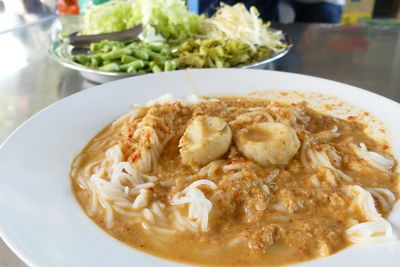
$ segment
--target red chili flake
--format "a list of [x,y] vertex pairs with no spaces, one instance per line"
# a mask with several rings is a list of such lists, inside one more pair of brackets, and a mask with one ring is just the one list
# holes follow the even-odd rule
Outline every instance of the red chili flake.
[[383,148],[385,150],[386,150],[390,147],[388,145],[384,145]]
[[266,172],[262,175],[265,177],[269,176],[270,173],[268,172]]
[[318,147],[315,149],[320,152],[321,150],[322,152],[322,148]]
[[130,163],[133,163],[141,157],[139,156],[141,155],[137,154],[133,156],[132,157],[130,161],[132,162]]
[[131,135],[130,133],[128,136],[129,139],[133,137],[132,133]]
[[352,116],[348,116],[347,119],[350,120],[354,119],[356,117]]
[[236,190],[235,195],[239,196],[241,194],[238,190],[237,192]]
[[232,160],[228,160],[230,161],[227,161],[226,165],[229,165],[234,163],[234,161]]
[[149,188],[150,191],[154,192],[154,188],[152,187]]

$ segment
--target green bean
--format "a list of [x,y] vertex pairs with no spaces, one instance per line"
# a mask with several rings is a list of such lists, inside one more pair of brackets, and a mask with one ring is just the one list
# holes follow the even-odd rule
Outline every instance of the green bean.
[[159,72],[163,71],[162,70],[158,65],[154,64],[151,68],[154,73]]
[[133,50],[132,53],[134,56],[140,59],[147,60],[149,59],[149,54],[144,49],[142,50]]
[[164,71],[171,71],[176,69],[176,64],[174,60],[170,60],[172,61],[166,61],[164,64]]
[[77,55],[75,58],[76,61],[81,64],[86,65],[89,63],[90,63],[90,57],[86,55]]
[[90,51],[94,52],[99,50],[100,48],[100,43],[91,43],[90,46]]
[[157,61],[163,62],[165,61],[165,57],[160,54],[156,53],[152,51],[147,51],[147,52],[149,55],[150,59],[155,60],[159,60]]
[[111,64],[104,65],[99,68],[100,70],[104,71],[108,71],[115,72],[120,70],[120,66],[116,63],[109,63]]
[[106,60],[110,60],[120,58],[124,55],[126,55],[130,53],[131,51],[127,49],[116,49],[112,51],[101,55],[102,59]]
[[160,42],[155,42],[148,44],[148,48],[152,50],[154,52],[159,53],[163,50],[162,49],[166,47],[166,45],[164,43]]
[[142,69],[145,65],[144,61],[142,60],[135,60],[135,61],[125,64],[121,66],[121,70],[125,70],[129,72],[130,67],[131,68],[134,68],[136,70]]
[[121,60],[121,62],[125,64],[127,63],[134,62],[132,61],[136,60],[136,58],[128,55],[122,55]]
[[98,54],[94,54],[96,55],[92,55],[91,58],[91,66],[93,67],[97,67],[103,64],[103,61],[100,55]]
[[157,42],[147,43],[139,41],[129,41],[129,43],[109,40],[103,40],[99,42],[90,44],[90,52],[86,55],[81,55],[74,57],[74,60],[80,64],[104,71],[117,71],[131,73],[144,73],[166,71],[174,70],[178,67],[176,61],[172,58],[170,49],[168,44],[161,42]]
[[130,66],[126,71],[129,73],[136,74],[137,72],[135,68],[136,67]]
[[115,60],[104,60],[101,65],[108,65],[114,63],[119,64],[119,62]]

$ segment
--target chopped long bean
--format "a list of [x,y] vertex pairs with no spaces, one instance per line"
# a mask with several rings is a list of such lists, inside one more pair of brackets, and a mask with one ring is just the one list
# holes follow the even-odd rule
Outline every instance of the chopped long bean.
[[161,42],[146,43],[137,41],[128,43],[106,40],[102,40],[101,42],[93,43],[90,45],[88,54],[75,56],[74,59],[77,63],[84,65],[88,67],[105,71],[119,72],[136,73],[144,73],[166,71],[176,69],[176,64],[172,57],[170,48],[167,43]]

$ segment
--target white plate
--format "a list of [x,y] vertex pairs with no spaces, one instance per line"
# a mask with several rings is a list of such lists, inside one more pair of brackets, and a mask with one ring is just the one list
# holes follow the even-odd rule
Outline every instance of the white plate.
[[[47,108],[33,117],[16,130],[0,147],[0,222],[1,236],[14,252],[29,265],[38,266],[120,266],[124,265],[139,266],[177,266],[178,264],[154,257],[135,250],[114,239],[93,223],[83,212],[72,194],[69,176],[70,165],[73,158],[95,134],[115,118],[128,111],[133,103],[144,104],[150,99],[156,98],[168,92],[176,96],[182,96],[194,93],[204,94],[227,93],[244,93],[253,91],[277,89],[288,90],[308,90],[335,95],[372,113],[385,122],[393,133],[400,133],[400,125],[398,117],[400,113],[400,105],[381,96],[347,85],[314,77],[271,71],[231,69],[211,69],[171,72],[140,76],[108,83],[83,91],[65,99]],[[384,244],[354,246],[329,257],[308,262],[300,266],[400,266],[400,241]],[[400,228],[400,207],[398,203],[390,219],[397,232]],[[397,134],[394,144],[396,157],[399,158],[399,149],[400,138]]]

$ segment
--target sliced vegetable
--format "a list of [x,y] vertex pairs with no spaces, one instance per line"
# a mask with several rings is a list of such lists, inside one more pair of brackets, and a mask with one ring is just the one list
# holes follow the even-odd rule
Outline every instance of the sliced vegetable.
[[165,39],[173,41],[185,40],[199,33],[199,25],[203,18],[196,14],[189,12],[183,0],[148,0],[144,1],[132,0],[114,0],[103,4],[95,6],[93,5],[89,7],[85,16],[85,26],[81,33],[86,34],[95,34],[111,32],[123,30],[131,28],[141,23],[145,25],[143,37],[147,39],[155,37],[151,26],[155,27],[156,32],[160,34]]
[[204,20],[201,25],[201,31],[205,38],[219,38],[231,40],[240,40],[246,42],[254,52],[258,47],[267,47],[275,52],[279,52],[285,49],[288,46],[282,42],[282,32],[269,29],[270,23],[264,23],[259,17],[259,13],[256,7],[252,7],[248,11],[243,3],[239,3],[232,6],[222,3],[221,2],[221,7],[217,9],[216,14],[212,17]]
[[287,44],[282,42],[282,32],[269,29],[270,23],[263,23],[256,8],[252,7],[248,11],[243,4],[232,5],[222,4],[212,18],[205,18],[189,12],[183,0],[114,0],[104,4],[90,7],[85,19],[86,25],[81,33],[88,34],[93,34],[123,30],[133,27],[141,23],[144,30],[140,35],[141,41],[122,42],[107,40],[90,44],[90,54],[75,56],[74,61],[91,68],[112,71],[134,73],[144,73],[166,71],[189,68],[211,68],[238,67],[250,64],[267,58],[287,48]]
[[241,40],[226,40],[214,38],[203,40],[198,39],[186,42],[174,50],[173,55],[177,59],[177,68],[211,68],[234,67],[242,66],[268,57],[274,52],[270,49],[265,47],[260,47],[256,46],[257,49],[255,51],[245,42]]
[[159,72],[165,70],[172,70],[176,69],[176,63],[172,58],[168,44],[164,43],[151,43],[139,42],[127,43],[104,40],[100,42],[91,44],[89,53],[85,55],[78,55],[74,57],[74,61],[88,67],[105,71],[117,72],[140,73]]

